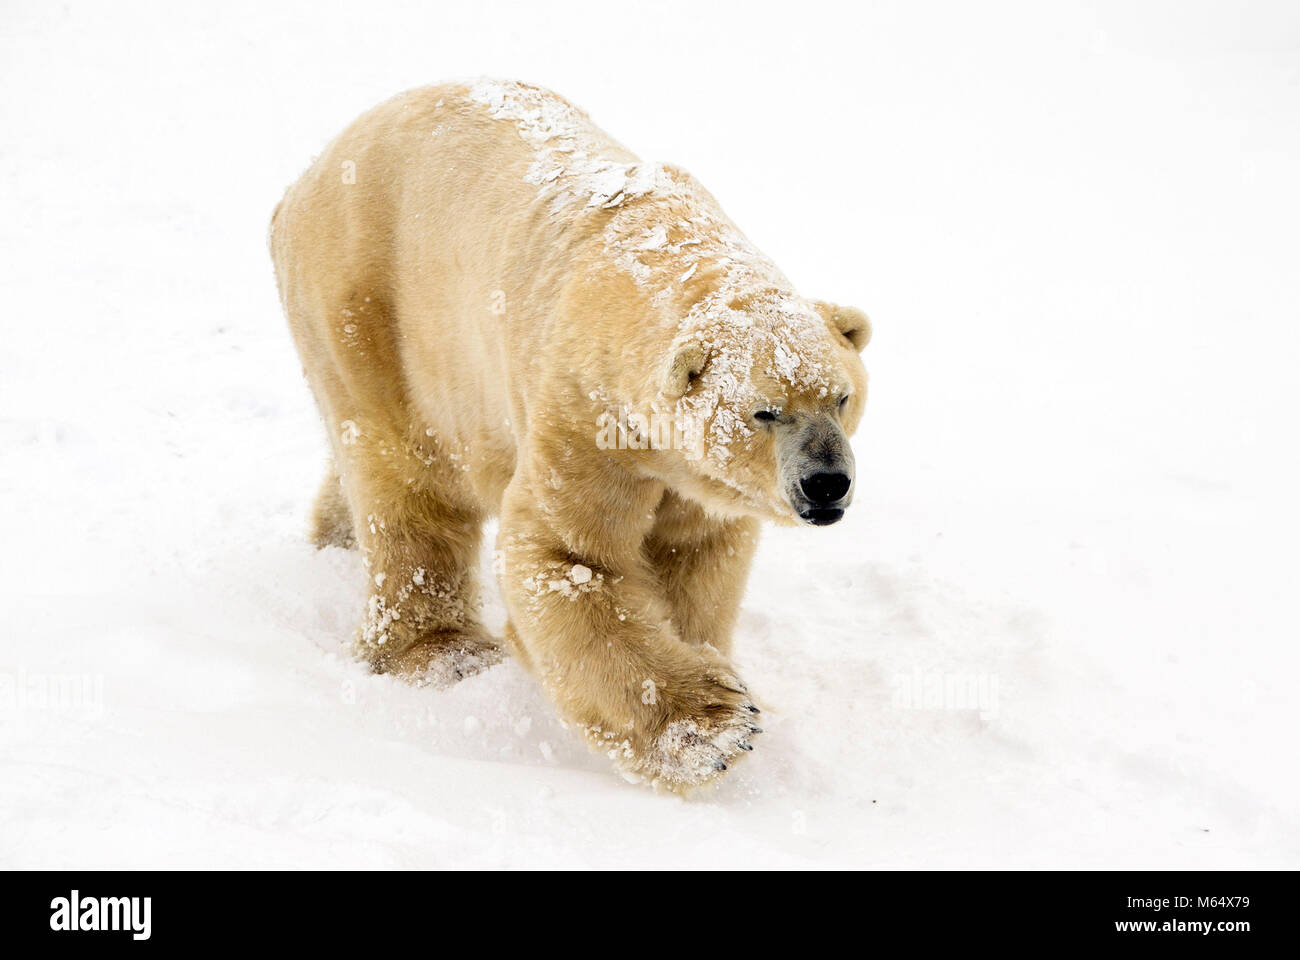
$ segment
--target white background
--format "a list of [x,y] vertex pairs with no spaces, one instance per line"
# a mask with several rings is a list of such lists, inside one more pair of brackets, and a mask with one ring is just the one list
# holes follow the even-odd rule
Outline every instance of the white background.
[[[376,3],[58,4],[4,2],[0,26],[0,865],[12,867],[235,866],[530,866],[1297,867],[1296,381],[1300,288],[1300,12],[1287,3]],[[440,694],[369,676],[341,654],[363,603],[358,557],[305,544],[305,514],[325,464],[325,442],[279,310],[264,239],[271,208],[317,150],[363,109],[409,86],[480,74],[526,79],[558,89],[639,154],[690,168],[806,294],[860,305],[873,316],[872,399],[856,442],[860,493],[844,524],[767,535],[737,630],[742,670],[767,707],[757,748],[716,791],[685,801],[625,784],[560,725],[530,679],[512,662]],[[909,687],[950,679],[984,683],[984,704],[905,702]],[[92,677],[81,701],[41,702],[52,678]]]

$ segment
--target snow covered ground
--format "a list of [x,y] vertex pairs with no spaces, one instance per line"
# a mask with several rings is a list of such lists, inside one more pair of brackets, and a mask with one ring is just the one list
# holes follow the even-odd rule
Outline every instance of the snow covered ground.
[[[994,4],[408,3],[178,5],[6,2],[0,20],[0,865],[8,867],[847,866],[880,867],[1299,867],[1296,586],[1300,290],[1300,13],[1286,3]],[[717,791],[686,801],[625,784],[558,724],[532,681],[512,662],[439,694],[368,676],[340,652],[362,609],[359,558],[304,542],[305,513],[324,466],[324,440],[279,311],[263,236],[279,194],[333,134],[366,107],[408,86],[478,74],[527,78],[564,92],[638,153],[688,166],[806,293],[863,306],[873,317],[872,400],[856,444],[861,492],[842,525],[768,533],[739,623],[739,660],[765,706],[764,737]]]

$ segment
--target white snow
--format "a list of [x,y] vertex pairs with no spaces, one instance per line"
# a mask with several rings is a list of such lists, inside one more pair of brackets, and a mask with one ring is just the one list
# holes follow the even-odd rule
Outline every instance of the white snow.
[[[438,10],[376,1],[357,19],[234,1],[210,18],[164,4],[7,4],[0,40],[0,287],[5,291],[0,400],[0,867],[824,866],[1298,867],[1295,583],[1300,239],[1299,16],[1287,4],[876,4],[835,10],[667,3],[655,17],[595,3]],[[368,574],[354,553],[308,546],[304,520],[324,472],[326,441],[281,316],[263,241],[272,206],[313,155],[361,110],[401,89],[453,76],[514,75],[558,89],[639,154],[684,164],[804,294],[863,307],[874,321],[868,413],[857,439],[858,501],[838,527],[766,532],[736,633],[740,672],[761,704],[763,733],[716,791],[685,801],[625,782],[554,715],[534,681],[513,661],[439,692],[368,675],[344,653],[363,617]],[[489,585],[486,611],[499,630],[502,606]]]
[[585,118],[580,110],[549,92],[519,81],[479,78],[469,85],[470,98],[486,107],[493,117],[513,122],[524,140],[535,146],[537,155],[525,178],[560,206],[576,202],[585,207],[612,208],[647,193],[664,181],[665,173],[657,164],[621,161],[607,154],[622,152],[616,142],[590,136]]

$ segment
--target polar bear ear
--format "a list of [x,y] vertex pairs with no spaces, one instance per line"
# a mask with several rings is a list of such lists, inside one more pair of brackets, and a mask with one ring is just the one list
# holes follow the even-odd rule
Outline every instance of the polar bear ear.
[[702,345],[695,339],[679,344],[665,366],[661,380],[661,390],[666,397],[674,399],[682,397],[687,391],[692,381],[702,373],[705,362],[705,355]]
[[864,312],[856,308],[818,301],[815,306],[831,328],[843,335],[857,351],[861,351],[871,339],[872,331],[870,320]]

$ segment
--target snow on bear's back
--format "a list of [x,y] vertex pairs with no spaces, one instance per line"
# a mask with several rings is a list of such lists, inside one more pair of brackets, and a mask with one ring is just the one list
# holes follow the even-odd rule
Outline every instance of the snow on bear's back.
[[679,422],[702,425],[705,454],[721,467],[730,458],[729,445],[752,437],[748,414],[765,393],[823,396],[843,389],[826,323],[809,302],[798,295],[778,267],[746,238],[705,188],[686,171],[666,163],[642,161],[595,126],[585,112],[549,90],[519,82],[479,79],[467,84],[467,97],[494,118],[512,123],[533,154],[523,179],[534,185],[556,219],[608,217],[602,236],[608,261],[635,281],[675,340],[697,339],[709,361],[698,384],[675,404]]

